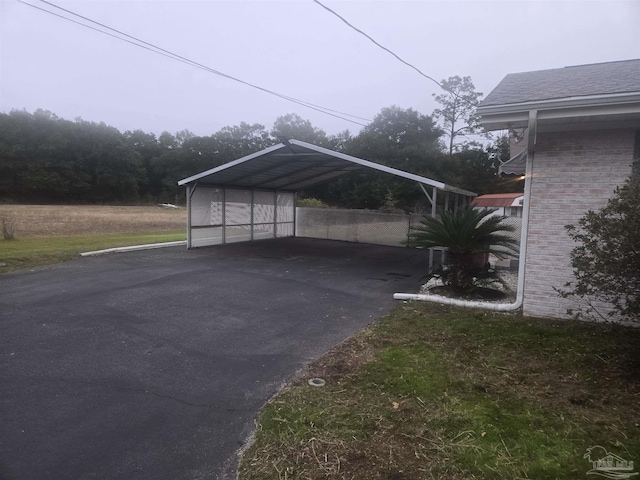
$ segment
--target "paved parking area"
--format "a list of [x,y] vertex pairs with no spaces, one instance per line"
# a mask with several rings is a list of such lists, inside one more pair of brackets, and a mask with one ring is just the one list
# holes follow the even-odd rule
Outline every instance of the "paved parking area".
[[394,305],[393,292],[415,290],[426,267],[424,252],[409,249],[308,239],[289,238],[190,250],[177,247],[83,258],[49,268],[0,276],[0,480],[60,479],[138,479],[161,480],[235,478],[236,453],[251,432],[258,410],[296,371],[389,310]]

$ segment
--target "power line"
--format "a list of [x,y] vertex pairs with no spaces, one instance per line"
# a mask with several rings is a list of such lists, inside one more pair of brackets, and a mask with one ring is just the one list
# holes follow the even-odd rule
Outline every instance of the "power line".
[[177,59],[169,55],[165,54],[144,46],[109,33],[103,31],[91,26],[82,23],[55,13],[37,6],[28,3],[21,0],[16,0],[20,3],[22,3],[31,7],[37,9],[68,21],[96,31],[131,44],[148,50],[154,53],[160,54],[169,58]]
[[[143,44],[141,45],[113,35],[103,31],[78,22],[73,22],[105,34],[159,54],[201,69],[206,71],[243,84],[291,102],[320,112],[344,120],[363,126],[367,125],[339,116],[343,115],[371,122],[368,119],[331,109],[282,94],[275,92],[224,73],[167,50],[128,34],[61,7],[45,0],[39,0],[42,2],[100,26],[132,39]],[[145,45],[151,46],[154,50],[144,47]],[[61,18],[73,21],[62,15]],[[341,115],[336,115],[328,112],[333,112]],[[42,10],[48,13],[53,13],[46,10]]]
[[386,47],[382,45],[366,33],[353,25],[342,16],[322,3],[318,0],[312,0],[318,5],[333,14],[348,26],[365,37],[377,46],[390,54],[402,63],[408,66],[425,78],[433,82],[446,92],[451,95],[457,100],[460,100],[468,105],[475,107],[478,106],[465,99],[456,92],[447,88],[432,77],[423,72],[417,67],[401,58],[401,57]]
[[401,57],[386,47],[379,43],[369,35],[356,27],[335,11],[323,4],[318,0],[312,0],[317,4],[334,15],[351,28],[365,37],[377,46],[392,55],[398,60],[411,68],[427,79],[433,82],[445,91],[448,91],[438,81],[423,72],[417,67],[401,58]]
[[29,3],[22,0],[18,0],[18,2],[36,9],[117,39],[166,57],[223,77],[299,105],[361,126],[366,126],[366,124],[341,116],[342,115],[360,119],[369,122],[371,120],[331,109],[282,94],[276,92],[229,75],[192,60],[148,42],[71,11],[45,0],[40,0],[41,2],[116,33],[123,36],[115,35],[105,31],[56,13]]
[[314,107],[331,112],[370,122],[372,120],[332,109],[284,95],[244,81],[211,68],[169,51],[150,43],[121,31],[113,28],[64,8],[46,0],[40,0],[41,2],[103,27],[129,38],[163,52],[183,61],[231,80],[236,81],[251,87],[293,102],[310,108]]

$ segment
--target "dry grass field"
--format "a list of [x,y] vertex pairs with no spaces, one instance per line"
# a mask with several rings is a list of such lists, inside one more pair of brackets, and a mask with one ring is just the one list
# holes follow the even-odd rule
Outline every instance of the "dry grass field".
[[[184,240],[186,236],[186,210],[167,208],[157,206],[35,205],[0,205],[0,274],[58,263],[77,257],[79,253],[117,247]],[[2,230],[8,226],[13,235],[14,239],[8,239]]]
[[186,230],[186,209],[182,208],[177,209],[154,206],[112,206],[90,205],[0,205],[0,219],[5,218],[14,220],[14,232],[16,238],[89,235],[156,233]]

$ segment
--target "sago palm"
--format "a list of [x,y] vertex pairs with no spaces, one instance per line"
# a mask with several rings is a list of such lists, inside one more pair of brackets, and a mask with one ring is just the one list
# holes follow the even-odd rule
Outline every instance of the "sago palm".
[[428,215],[424,216],[419,225],[415,227],[409,236],[409,245],[414,246],[428,248],[438,247],[447,249],[447,260],[444,266],[447,270],[447,282],[452,290],[462,292],[471,290],[474,286],[474,280],[479,272],[484,266],[485,261],[479,259],[486,259],[491,254],[502,259],[518,253],[519,249],[519,241],[508,235],[516,229],[512,226],[504,223],[505,217],[492,215],[496,210],[478,210],[466,207],[452,211],[442,211],[439,218],[434,218]]

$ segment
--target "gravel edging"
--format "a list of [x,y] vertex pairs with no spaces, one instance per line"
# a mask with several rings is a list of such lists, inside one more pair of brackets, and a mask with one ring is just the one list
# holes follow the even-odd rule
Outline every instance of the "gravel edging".
[[[490,300],[474,300],[489,303],[511,303],[515,301],[518,281],[518,272],[509,270],[498,270],[498,274],[505,285],[496,284],[493,288],[494,288],[505,293],[506,297],[502,299]],[[443,286],[443,283],[438,279],[432,279],[420,288],[419,294],[440,296],[444,298],[448,297],[441,295],[431,290],[435,287]]]

